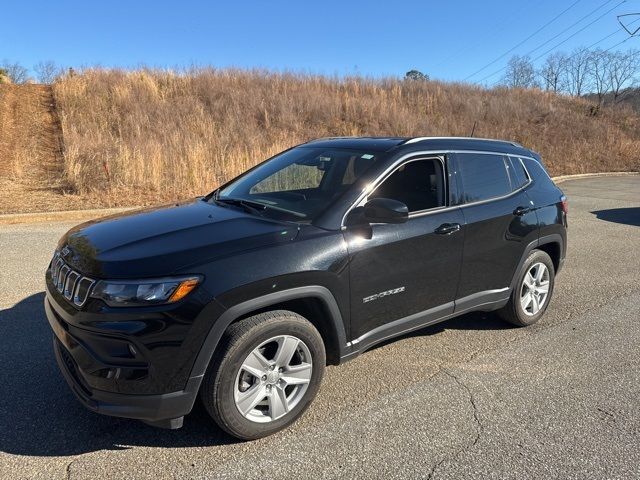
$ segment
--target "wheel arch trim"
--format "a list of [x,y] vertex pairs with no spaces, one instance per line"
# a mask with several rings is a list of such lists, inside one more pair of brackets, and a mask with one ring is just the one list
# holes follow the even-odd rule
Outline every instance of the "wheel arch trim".
[[217,347],[224,333],[230,324],[239,318],[253,311],[259,310],[283,302],[308,298],[316,298],[323,302],[329,313],[329,325],[336,337],[338,350],[337,354],[340,359],[346,354],[346,334],[343,319],[337,303],[332,293],[325,287],[317,285],[293,288],[271,293],[242,302],[227,309],[215,320],[197,356],[191,371],[190,380],[203,377]]
[[[536,249],[540,246],[553,243],[557,243],[560,247],[560,252],[564,252],[564,238],[558,233],[553,233],[541,237],[529,243],[524,250],[514,274],[510,285],[512,290],[515,288],[521,269],[532,250]],[[562,265],[562,259],[561,257],[559,264]]]

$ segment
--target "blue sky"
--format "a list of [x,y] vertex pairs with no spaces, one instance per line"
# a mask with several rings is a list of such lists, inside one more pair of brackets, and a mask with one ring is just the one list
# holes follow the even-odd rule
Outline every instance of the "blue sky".
[[[625,39],[626,34],[617,23],[616,14],[640,12],[640,0],[629,0],[616,7],[622,0],[552,0],[522,1],[491,0],[479,1],[317,1],[291,0],[214,2],[196,1],[50,1],[11,1],[3,4],[0,25],[0,58],[19,62],[28,67],[42,60],[53,60],[59,65],[76,67],[93,65],[131,67],[143,64],[160,67],[187,66],[192,64],[248,68],[257,67],[333,75],[401,76],[413,67],[440,79],[491,82],[500,79],[500,74],[484,79],[505,65],[510,55],[527,53],[558,34],[557,38],[535,52],[532,57],[540,55],[590,23],[594,23],[554,50],[569,50],[580,45],[588,46],[608,35],[617,32],[596,46],[606,49]],[[640,48],[640,35],[620,45],[619,49]],[[525,40],[567,8],[564,14],[530,38]],[[591,15],[565,33],[561,32],[596,9]],[[640,26],[640,17],[629,17],[628,22],[636,20],[635,27]],[[470,76],[494,60],[491,66]],[[498,57],[514,47],[503,59]]]

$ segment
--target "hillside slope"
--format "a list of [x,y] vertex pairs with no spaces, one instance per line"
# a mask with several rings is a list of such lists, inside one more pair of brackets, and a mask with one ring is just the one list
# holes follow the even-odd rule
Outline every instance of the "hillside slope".
[[[618,99],[614,101],[614,96],[612,93],[608,93],[603,96],[603,103],[606,105],[612,105],[615,103],[629,107],[638,114],[640,114],[640,88],[629,88],[622,91]],[[594,102],[598,101],[597,95],[593,94],[584,96],[588,99]]]
[[[3,191],[15,185],[39,186],[38,195],[54,197],[29,209],[75,208],[151,204],[206,193],[231,177],[280,150],[316,137],[349,135],[468,136],[475,127],[475,136],[515,140],[541,153],[552,174],[640,170],[640,117],[628,108],[618,106],[595,111],[588,99],[575,99],[533,90],[484,89],[467,85],[395,80],[337,79],[314,76],[226,70],[202,70],[179,74],[163,71],[125,71],[96,69],[62,79],[53,86],[56,112],[45,106],[52,102],[46,86],[0,87],[1,142],[0,171]],[[25,209],[0,192],[0,212]],[[26,98],[19,100],[19,89],[24,89]],[[58,149],[60,134],[65,148]]]
[[64,197],[65,186],[64,165],[62,149],[62,133],[55,106],[51,87],[42,85],[14,85],[2,84],[0,88],[0,213],[28,211],[43,211],[74,207],[74,197]]

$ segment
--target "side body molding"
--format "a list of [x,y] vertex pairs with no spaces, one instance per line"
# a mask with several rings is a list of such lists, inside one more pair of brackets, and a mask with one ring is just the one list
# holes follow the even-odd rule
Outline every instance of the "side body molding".
[[320,299],[325,305],[330,314],[326,321],[330,322],[330,326],[337,339],[338,355],[341,359],[346,353],[346,336],[344,323],[337,303],[332,293],[324,286],[312,285],[283,290],[252,299],[233,306],[228,309],[215,321],[204,342],[197,356],[190,375],[190,380],[199,379],[198,385],[204,375],[215,350],[227,327],[236,319],[250,312],[283,302],[297,299],[313,297]]
[[287,301],[305,298],[316,298],[323,302],[329,314],[327,321],[335,336],[338,350],[337,355],[341,363],[355,357],[363,351],[382,341],[456,316],[471,310],[493,310],[500,307],[506,302],[518,278],[518,273],[531,251],[541,245],[552,243],[558,243],[564,252],[564,240],[560,234],[549,234],[530,242],[525,248],[514,275],[510,286],[499,290],[480,292],[465,298],[456,300],[456,309],[453,313],[454,302],[431,310],[398,320],[368,333],[362,337],[347,343],[345,327],[338,305],[331,291],[325,287],[317,285],[298,287],[272,293],[237,304],[224,311],[213,324],[195,360],[187,386],[185,390],[192,393],[191,407],[214,352],[227,328],[233,321],[247,313]]

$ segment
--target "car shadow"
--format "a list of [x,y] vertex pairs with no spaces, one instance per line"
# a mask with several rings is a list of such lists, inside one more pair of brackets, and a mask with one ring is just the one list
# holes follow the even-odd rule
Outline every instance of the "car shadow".
[[[166,430],[148,426],[139,421],[103,416],[86,410],[74,397],[58,369],[52,349],[51,332],[43,308],[44,292],[26,298],[9,309],[0,310],[0,337],[2,344],[0,351],[0,383],[2,390],[0,397],[0,451],[17,455],[40,456],[70,456],[102,450],[119,450],[139,446],[147,446],[171,448],[226,445],[239,442],[218,428],[198,402],[191,414],[186,417],[183,428],[178,430]],[[509,324],[490,313],[472,313],[407,334],[403,337],[437,334],[445,329],[478,330],[493,330],[511,328]],[[395,338],[374,347],[374,349],[400,339]]]
[[126,449],[132,446],[181,447],[225,445],[238,442],[218,428],[210,419],[198,401],[192,413],[186,417],[183,428],[178,430],[165,430],[148,426],[138,421],[103,416],[86,410],[74,397],[58,369],[52,349],[51,332],[43,308],[44,292],[26,298],[11,308],[0,310],[0,363],[3,367],[0,371],[0,383],[2,390],[0,397],[0,451],[18,455],[41,456],[69,456],[100,450],[115,450]]
[[472,312],[422,328],[412,331],[403,335],[386,340],[373,346],[370,350],[374,350],[407,338],[422,336],[429,336],[437,334],[447,330],[473,330],[477,331],[486,330],[506,330],[518,328],[518,327],[501,319],[498,315],[493,312]]
[[640,226],[640,207],[629,207],[625,208],[619,208],[602,210],[592,211],[591,213],[595,215],[597,219],[616,223],[625,224],[635,226]]

